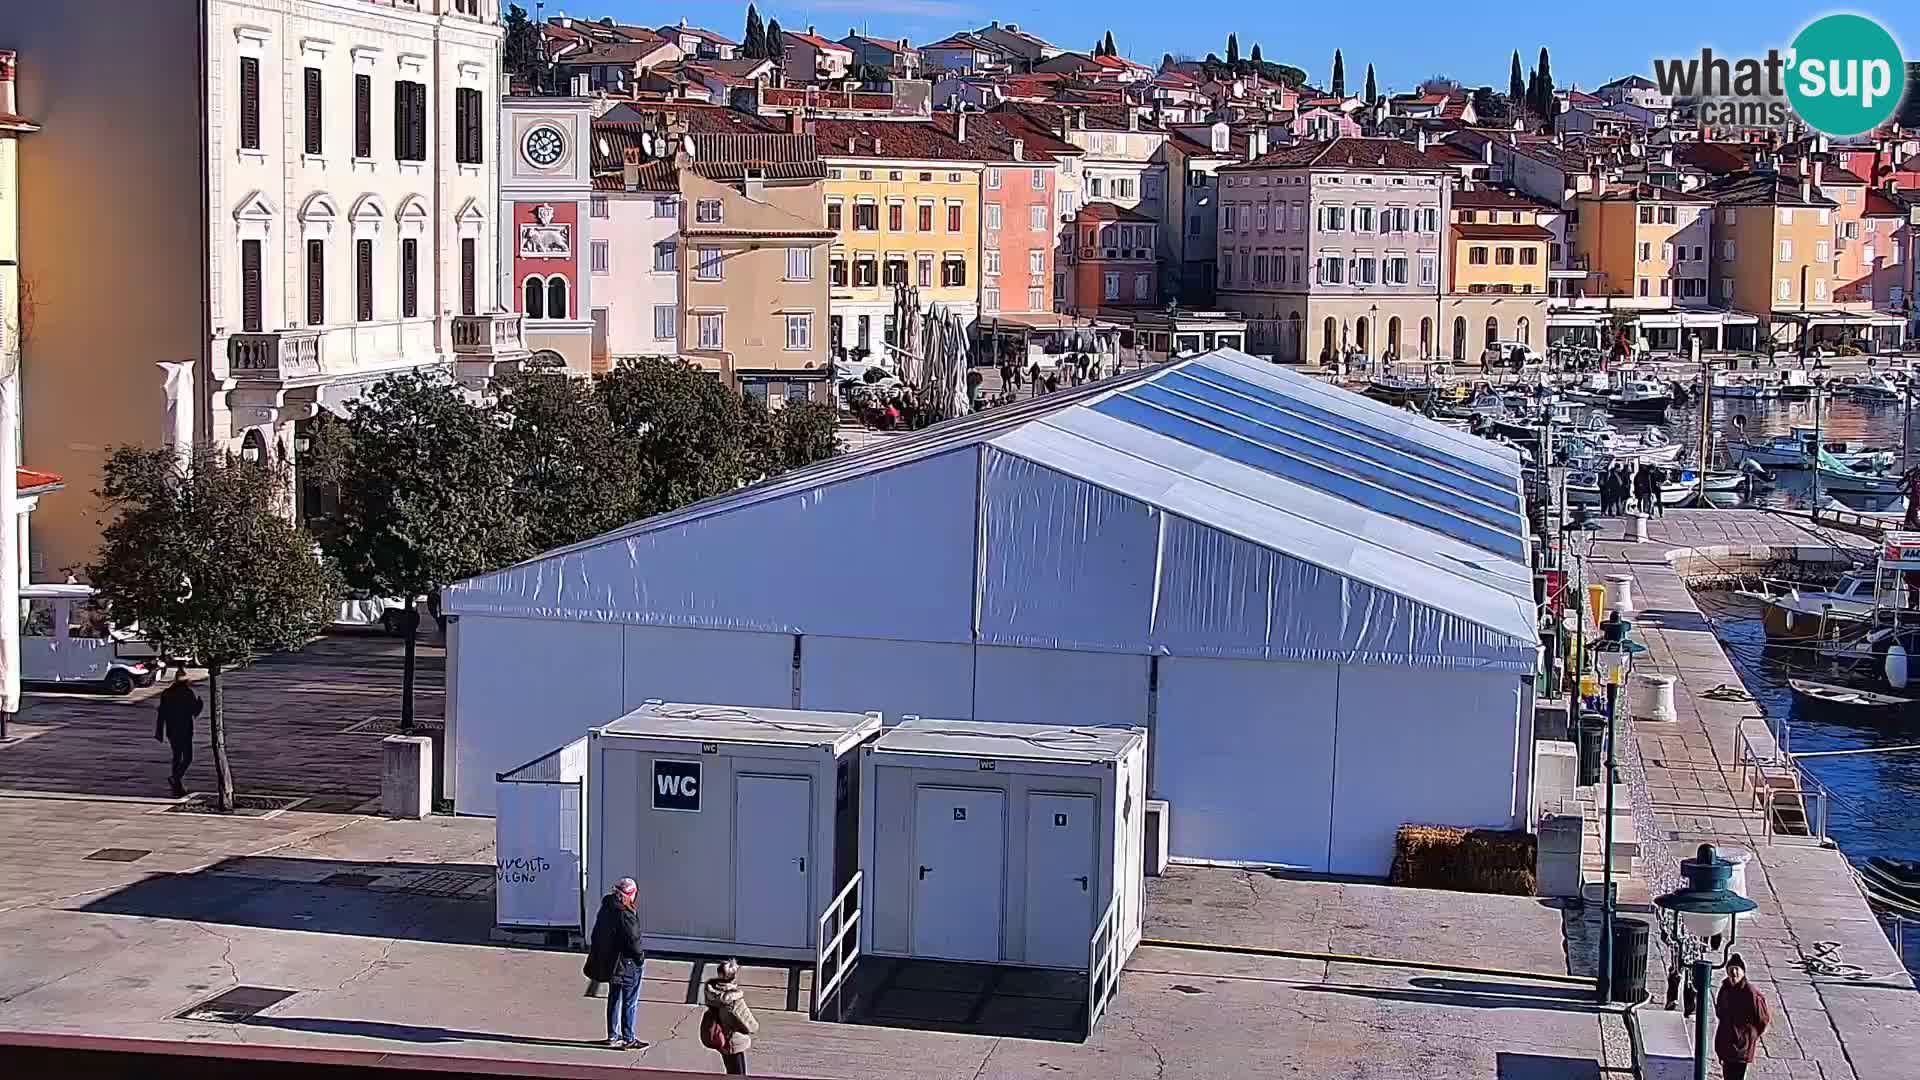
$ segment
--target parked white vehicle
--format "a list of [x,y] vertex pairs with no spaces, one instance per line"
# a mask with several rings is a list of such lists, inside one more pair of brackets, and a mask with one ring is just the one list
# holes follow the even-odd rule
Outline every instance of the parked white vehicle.
[[153,684],[158,671],[144,659],[119,656],[120,639],[106,619],[104,612],[93,604],[95,590],[84,584],[43,584],[22,586],[19,595],[27,610],[20,637],[21,681],[35,683],[90,683],[118,695],[130,694],[134,688]]

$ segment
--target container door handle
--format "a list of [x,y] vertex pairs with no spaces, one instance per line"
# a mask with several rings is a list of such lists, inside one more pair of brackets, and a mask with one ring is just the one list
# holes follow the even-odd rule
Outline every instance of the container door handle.
[[1088,891],[1089,885],[1089,877],[1084,875],[1074,878],[1080,885],[1083,891]]
[[799,872],[804,874],[806,871],[806,860],[804,856],[797,858],[799,866]]
[[924,865],[918,866],[918,876],[920,880],[923,880],[932,868]]

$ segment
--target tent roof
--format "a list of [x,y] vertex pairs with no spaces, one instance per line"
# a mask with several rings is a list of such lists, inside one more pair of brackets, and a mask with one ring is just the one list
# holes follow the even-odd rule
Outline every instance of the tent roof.
[[[1009,545],[985,526],[967,540],[979,569],[964,574],[980,595],[971,640],[1165,652],[1288,654],[1278,640],[1295,631],[1343,643],[1346,655],[1409,659],[1421,648],[1478,652],[1473,662],[1531,669],[1536,633],[1517,452],[1230,350],[1218,350],[958,420],[640,522],[449,589],[448,610],[822,632],[799,624],[800,613],[742,615],[738,623],[709,601],[684,618],[631,608],[671,605],[698,583],[640,589],[626,608],[607,599],[609,573],[633,578],[675,533],[697,530],[708,544],[725,515],[803,497],[818,522],[834,489],[892,482],[891,471],[907,468],[892,493],[995,517],[994,529],[1028,514],[1061,518],[1071,501],[1092,512],[1079,543],[1116,551],[1130,543],[1148,548],[1149,576],[1163,572],[1169,543],[1204,546],[1203,557],[1264,565],[1246,589],[1271,594],[1255,612],[1239,597],[1191,597],[1194,609],[1171,617],[1183,627],[1171,647],[1159,629],[1087,638],[1059,629],[1047,609],[1070,607],[1102,568],[1064,553],[1041,532]],[[1288,606],[1329,585],[1328,572],[1393,610],[1369,630],[1351,609],[1344,636],[1305,626]],[[1223,612],[1235,607],[1232,645],[1209,641],[1208,611]],[[935,472],[921,467],[958,451],[977,472]],[[1139,509],[1180,523],[1148,537],[1134,519]],[[1059,559],[1062,574],[1005,565],[1030,557]],[[553,594],[591,579],[593,596],[560,603]],[[1156,586],[1147,622],[1158,629],[1170,620]],[[985,596],[993,588],[1030,591],[1021,601]],[[611,556],[596,575],[582,563],[602,549]],[[1100,510],[1091,503],[1114,497],[1134,510]],[[952,477],[937,494],[924,491],[927,476]],[[1009,464],[1014,458],[1044,470],[1044,475]],[[1427,633],[1436,616],[1451,628]],[[1022,623],[1047,627],[1026,636]]]

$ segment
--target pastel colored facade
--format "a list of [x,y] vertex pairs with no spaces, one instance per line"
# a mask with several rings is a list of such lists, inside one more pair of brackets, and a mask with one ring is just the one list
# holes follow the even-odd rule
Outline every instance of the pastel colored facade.
[[1027,162],[1023,141],[1017,147],[1012,164],[988,164],[983,175],[983,233],[980,316],[984,320],[999,314],[1052,312],[1053,308],[1053,262],[1056,243],[1055,192],[1056,163],[1051,160]]
[[1796,315],[1802,308],[1831,306],[1831,247],[1835,204],[1806,183],[1772,174],[1747,173],[1733,176],[1702,189],[1718,200],[1713,245],[1718,299],[1738,310],[1769,319],[1775,314]]
[[512,225],[499,234],[500,289],[510,308],[524,316],[525,346],[546,362],[560,364],[574,374],[586,374],[607,367],[609,311],[594,300],[589,260],[592,243],[591,195],[593,179],[592,100],[587,98],[511,97],[502,100],[500,139],[499,217]]
[[[34,59],[18,81],[22,110],[65,120],[36,135],[19,162],[20,262],[36,305],[24,354],[25,460],[65,475],[76,490],[94,489],[108,444],[203,442],[275,457],[295,468],[297,513],[307,508],[298,457],[303,425],[394,371],[433,367],[482,379],[500,362],[521,358],[519,320],[496,312],[496,187],[500,33],[496,0],[425,0],[405,7],[352,0],[70,0],[0,4],[6,41]],[[86,498],[49,502],[38,526],[48,570],[84,565],[98,546],[97,508]]]
[[917,78],[922,65],[919,51],[911,47],[907,39],[881,39],[859,34],[855,28],[849,28],[847,35],[838,44],[848,47],[852,54],[852,63],[856,66],[868,66],[887,72],[890,77],[900,79]]
[[[37,124],[20,114],[17,92],[18,55],[12,50],[0,50],[0,380],[11,381],[11,386],[0,391],[12,398],[5,406],[12,412],[13,431],[0,431],[0,437],[19,438],[22,421],[19,366],[25,326],[22,321],[19,221],[20,216],[19,185],[20,138],[40,130]],[[64,485],[59,477],[19,467],[14,454],[13,534],[0,533],[0,543],[11,543],[17,583],[23,585],[47,573],[44,558],[36,561],[30,523],[40,495],[61,489]]]
[[[612,363],[628,357],[677,354],[679,346],[679,191],[642,190],[637,163],[633,167],[609,154],[609,161],[597,162],[591,198],[589,258],[594,294],[607,299],[607,352]],[[638,124],[594,124],[596,148],[604,140],[610,150],[639,144]]]
[[739,43],[713,31],[689,25],[684,18],[679,23],[658,28],[655,32],[680,49],[686,57],[698,59],[732,60],[737,54]]
[[1608,308],[1635,311],[1663,311],[1678,307],[1704,308],[1711,305],[1709,252],[1712,247],[1715,215],[1710,198],[1645,184],[1614,184],[1574,200],[1578,217],[1573,243],[1575,255],[1584,260],[1589,274],[1581,286],[1587,297],[1601,297]]
[[1354,348],[1376,357],[1389,350],[1403,358],[1448,355],[1438,327],[1450,277],[1443,257],[1450,206],[1452,175],[1409,144],[1388,139],[1342,139],[1285,148],[1220,169],[1219,304],[1249,317],[1249,349],[1287,363],[1330,362]]
[[827,340],[838,350],[864,350],[877,360],[888,358],[887,346],[892,337],[895,285],[917,288],[922,310],[937,305],[971,325],[980,312],[984,173],[989,164],[1012,165],[1012,150],[990,151],[982,147],[980,130],[968,131],[965,113],[926,120],[874,122],[819,120],[814,123],[819,151],[828,168],[825,200],[826,226],[836,235],[828,258],[832,313]]
[[1343,110],[1321,106],[1299,108],[1295,112],[1290,125],[1295,139],[1305,142],[1319,141],[1337,138],[1358,138],[1364,134],[1360,124],[1353,114]]
[[805,33],[782,30],[783,52],[781,66],[787,80],[794,83],[830,84],[846,80],[852,67],[854,54],[851,47],[821,37],[813,26],[808,26]]
[[1081,207],[1073,223],[1078,243],[1073,273],[1077,315],[1094,316],[1104,309],[1153,307],[1161,303],[1155,252],[1159,222],[1152,217],[1109,202],[1095,201]]
[[1540,222],[1546,207],[1518,195],[1494,189],[1455,190],[1448,244],[1451,284],[1444,313],[1451,355],[1468,359],[1481,355],[1492,342],[1517,343],[1544,351],[1548,306],[1548,271],[1554,234]]

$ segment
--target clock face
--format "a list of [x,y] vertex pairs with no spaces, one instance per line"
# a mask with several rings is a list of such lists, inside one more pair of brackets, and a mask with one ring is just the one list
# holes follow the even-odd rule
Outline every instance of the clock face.
[[524,152],[528,160],[535,165],[544,168],[551,167],[562,158],[565,148],[565,140],[560,131],[552,126],[541,126],[535,128],[528,133],[524,141]]

